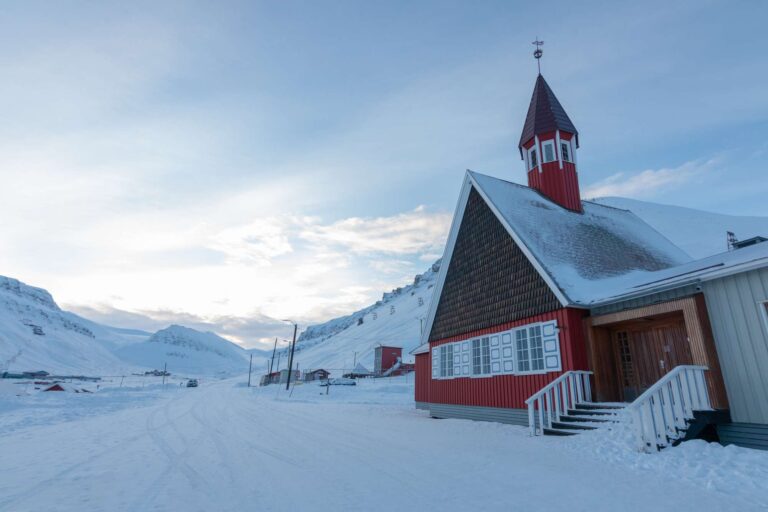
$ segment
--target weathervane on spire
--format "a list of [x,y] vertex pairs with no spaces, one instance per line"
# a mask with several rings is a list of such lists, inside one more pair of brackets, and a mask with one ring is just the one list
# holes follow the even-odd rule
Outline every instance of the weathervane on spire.
[[540,66],[540,60],[543,54],[543,49],[542,51],[541,47],[544,43],[544,41],[539,41],[537,36],[536,40],[531,43],[536,46],[536,49],[533,54],[537,62],[538,70],[539,74],[541,74],[540,71],[541,71]]

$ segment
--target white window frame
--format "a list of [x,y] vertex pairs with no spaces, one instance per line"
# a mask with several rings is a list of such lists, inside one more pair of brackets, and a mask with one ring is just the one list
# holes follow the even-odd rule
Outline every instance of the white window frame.
[[[560,157],[563,162],[573,163],[573,153],[572,148],[571,141],[560,138]],[[565,146],[568,152],[568,158],[565,158],[562,151],[563,146]]]
[[[507,330],[474,337],[451,343],[446,343],[432,348],[432,379],[439,380],[462,378],[485,378],[503,375],[528,375],[545,374],[562,370],[562,354],[560,348],[560,334],[556,319],[523,325]],[[538,333],[540,340],[538,347],[540,357],[533,359],[531,352],[531,333]],[[527,354],[518,351],[518,337],[524,333],[527,346]],[[479,351],[479,359],[480,369],[475,371],[475,351]],[[533,368],[534,361],[541,361],[541,367]],[[520,365],[524,362],[528,363],[528,369],[521,369]],[[768,315],[768,308],[761,302],[765,314]],[[524,354],[525,360],[520,359]],[[508,349],[506,356],[504,350]]]
[[528,151],[529,170],[535,169],[539,164],[539,157],[535,143]]
[[440,368],[439,375],[441,379],[449,379],[454,377],[454,344],[450,343],[447,343],[440,346],[439,359]]
[[[555,322],[543,322],[530,324],[514,329],[513,343],[514,363],[515,375],[533,375],[561,371],[562,367],[562,356],[560,349],[559,331]],[[539,343],[538,347],[533,347],[531,343],[533,333],[538,333]],[[520,335],[525,335],[526,347],[524,351],[520,348]],[[539,350],[541,357],[533,358],[533,350]],[[534,368],[534,361],[541,361],[541,367]],[[529,368],[524,368],[525,362]]]
[[[557,154],[554,141],[552,140],[549,140],[542,142],[542,163],[549,163],[557,161]],[[547,148],[550,148],[552,157],[550,160],[546,160]]]

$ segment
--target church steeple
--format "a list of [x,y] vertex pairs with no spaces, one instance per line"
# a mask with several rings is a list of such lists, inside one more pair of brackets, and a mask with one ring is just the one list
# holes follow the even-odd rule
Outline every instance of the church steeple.
[[576,167],[576,150],[579,146],[578,132],[553,92],[541,74],[538,74],[519,144],[521,156],[526,163],[529,186],[537,190],[555,202],[568,209],[580,212],[582,209]]

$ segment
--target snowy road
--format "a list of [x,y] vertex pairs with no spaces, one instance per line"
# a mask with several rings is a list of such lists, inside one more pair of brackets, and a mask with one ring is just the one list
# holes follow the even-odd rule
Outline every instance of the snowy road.
[[[430,419],[396,396],[381,403],[353,403],[337,397],[363,396],[364,390],[333,390],[334,396],[321,396],[317,387],[303,386],[293,397],[279,396],[276,387],[264,389],[239,387],[235,381],[222,381],[191,389],[175,389],[160,393],[145,405],[53,424],[18,428],[0,437],[0,511],[160,510],[165,511],[296,510],[309,507],[330,510],[567,510],[682,511],[763,510],[768,501],[768,488],[749,482],[729,493],[727,477],[697,485],[690,475],[675,475],[673,471],[623,467],[603,458],[566,448],[562,439],[527,437],[525,429],[489,423]],[[695,478],[713,478],[703,473]]]

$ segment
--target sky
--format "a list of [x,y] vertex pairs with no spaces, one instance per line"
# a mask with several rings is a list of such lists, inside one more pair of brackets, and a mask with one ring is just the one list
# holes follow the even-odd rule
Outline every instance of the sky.
[[768,153],[768,36],[765,32],[768,2],[602,2],[300,1],[238,2],[3,2],[0,12],[0,273],[49,290],[62,307],[111,325],[154,330],[175,323],[216,331],[248,347],[260,346],[273,336],[290,336],[285,318],[304,326],[353,311],[379,298],[382,292],[407,283],[440,257],[466,168],[525,184],[524,169],[516,147],[536,76],[532,40],[544,39],[542,72],[580,132],[579,171],[583,197],[621,196],[739,215],[768,215],[766,164]]

